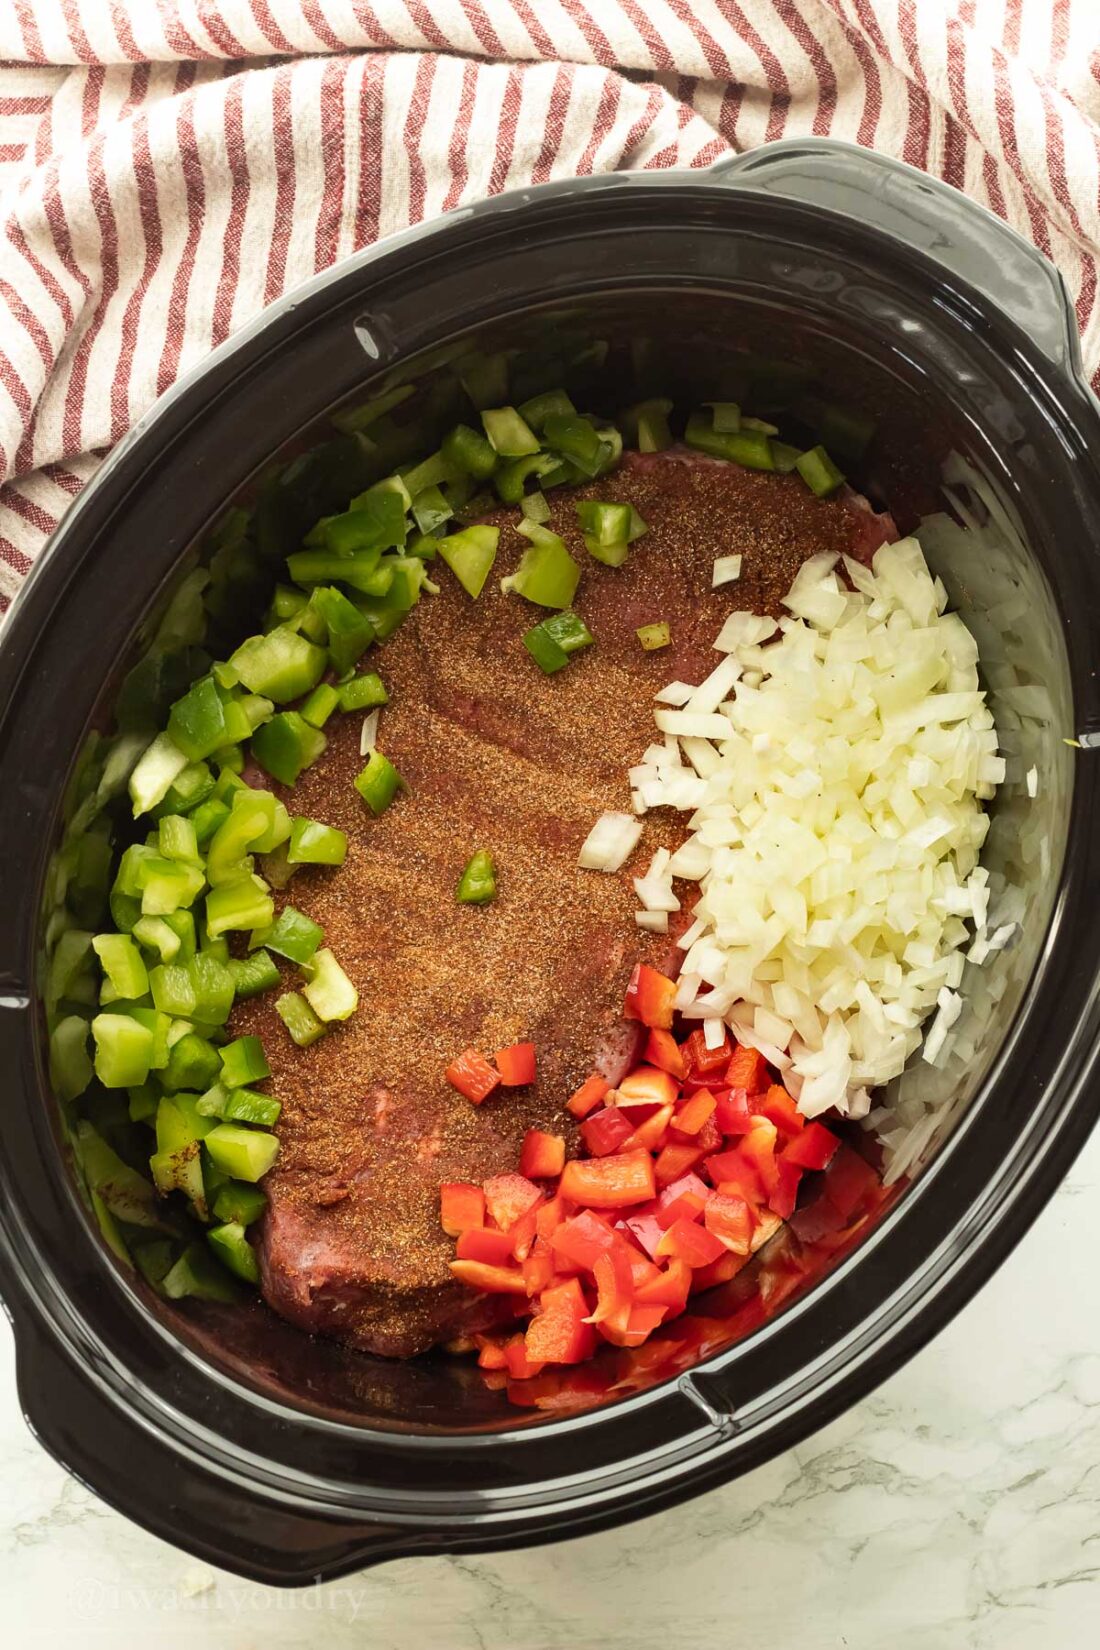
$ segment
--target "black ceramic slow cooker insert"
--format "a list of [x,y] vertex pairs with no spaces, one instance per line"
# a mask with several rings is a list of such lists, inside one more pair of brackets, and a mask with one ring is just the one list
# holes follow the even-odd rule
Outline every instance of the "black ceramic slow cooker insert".
[[[0,1049],[6,1096],[0,1119],[0,1284],[15,1327],[20,1395],[31,1425],[51,1453],[117,1508],[201,1558],[266,1582],[305,1583],[398,1554],[490,1548],[573,1534],[652,1511],[758,1465],[858,1399],[935,1333],[1002,1261],[1055,1188],[1097,1118],[1100,703],[1100,421],[1080,369],[1072,310],[1056,272],[1010,230],[958,194],[902,166],[841,144],[785,142],[707,171],[585,179],[500,197],[353,257],[269,309],[166,396],[112,455],[70,511],[15,604],[0,642]],[[874,470],[860,480],[925,528],[925,551],[976,637],[1008,767],[984,859],[1017,920],[1013,940],[971,981],[954,1064],[921,1074],[954,1119],[896,1200],[853,1252],[772,1320],[672,1378],[574,1413],[521,1412],[486,1387],[468,1361],[434,1356],[399,1365],[307,1339],[257,1305],[227,1315],[159,1301],[111,1256],[72,1184],[46,1072],[38,976],[44,886],[62,825],[66,782],[87,730],[213,521],[277,457],[300,449],[335,404],[429,374],[462,349],[542,349],[564,336],[599,339],[619,364],[621,398],[658,387],[688,403],[716,398],[744,350],[796,360],[877,418]]]

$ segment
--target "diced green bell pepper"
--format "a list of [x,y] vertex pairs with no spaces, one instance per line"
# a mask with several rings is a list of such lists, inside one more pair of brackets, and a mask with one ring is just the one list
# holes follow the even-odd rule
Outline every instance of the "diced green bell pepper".
[[300,965],[308,964],[324,938],[324,929],[290,904],[286,905],[274,923],[255,932],[250,938],[250,948],[264,947]]
[[194,1032],[187,1032],[171,1045],[167,1064],[161,1076],[165,1090],[174,1091],[204,1092],[218,1077],[221,1069],[220,1051],[206,1038]]
[[91,1029],[96,1048],[94,1066],[96,1076],[107,1088],[125,1088],[142,1084],[148,1076],[154,1052],[154,1033],[129,1014],[105,1012],[97,1015],[91,1022]]
[[305,818],[295,818],[292,823],[288,855],[289,863],[293,865],[306,864],[341,865],[346,857],[348,842],[346,833],[336,828]]
[[265,927],[273,920],[274,904],[270,891],[264,881],[256,875],[247,875],[229,882],[223,883],[209,892],[205,902],[207,930],[212,939],[230,931],[252,930]]
[[195,827],[192,820],[182,815],[164,815],[159,822],[159,845],[160,855],[165,858],[193,864],[200,864],[200,858]]
[[231,1272],[249,1284],[258,1284],[260,1275],[258,1263],[255,1252],[248,1240],[243,1225],[235,1222],[229,1222],[207,1230],[207,1241],[218,1260]]
[[844,474],[835,464],[824,446],[818,446],[799,455],[794,467],[816,497],[826,497],[837,489],[845,480]]
[[91,978],[91,966],[93,935],[85,930],[67,929],[59,935],[50,959],[47,982],[47,1003],[51,1008],[64,998],[71,998],[74,985],[83,974]]
[[201,868],[156,855],[142,863],[141,914],[148,916],[164,916],[191,905],[200,893],[206,881]]
[[298,992],[287,992],[276,1000],[275,1007],[293,1041],[300,1047],[307,1047],[325,1034],[327,1028],[304,997]]
[[259,1181],[270,1169],[278,1156],[279,1142],[274,1135],[239,1124],[219,1123],[206,1135],[203,1143],[213,1162],[234,1178],[251,1183]]
[[664,398],[651,398],[628,409],[623,418],[624,425],[633,433],[638,450],[643,453],[663,451],[672,445],[672,435],[668,416],[673,407],[672,401]]
[[542,433],[545,444],[577,467],[585,476],[594,477],[605,468],[613,450],[590,420],[575,414],[571,415],[553,415],[546,419]]
[[154,1187],[148,1178],[126,1163],[86,1120],[76,1124],[74,1143],[83,1173],[90,1190],[97,1192],[113,1216],[129,1225],[160,1230],[163,1224]]
[[564,389],[559,388],[537,394],[522,403],[519,409],[520,414],[534,431],[542,431],[548,419],[555,416],[570,418],[576,416],[576,409]]
[[128,1112],[130,1120],[135,1123],[150,1122],[155,1118],[160,1096],[160,1088],[155,1079],[149,1078],[142,1084],[128,1088]]
[[193,812],[211,793],[214,785],[214,777],[206,761],[196,761],[188,764],[181,772],[165,794],[162,800],[153,811],[154,817],[159,818],[166,814],[181,814]]
[[201,849],[205,848],[229,815],[231,807],[224,801],[215,797],[209,797],[202,802],[190,816],[195,829],[197,845]]
[[188,765],[188,757],[174,742],[166,731],[155,738],[138,761],[130,776],[128,788],[132,803],[134,819],[150,810],[162,801],[171,785]]
[[521,529],[532,542],[525,552],[515,573],[500,582],[503,593],[514,592],[538,605],[562,609],[571,606],[581,574],[581,570],[558,535],[532,522]]
[[278,985],[281,977],[277,967],[266,950],[260,949],[245,959],[231,959],[227,966],[231,976],[236,997],[243,1000],[257,995]]
[[178,957],[181,946],[181,937],[169,924],[165,916],[142,917],[136,922],[132,931],[132,937],[148,950],[156,952],[161,962],[172,962]]
[[481,410],[481,420],[487,437],[495,452],[503,458],[514,458],[538,452],[540,444],[538,438],[513,406]]
[[552,674],[566,667],[569,661],[568,655],[556,640],[548,634],[541,624],[530,628],[522,637],[523,644],[544,674]]
[[376,817],[381,815],[392,803],[399,789],[407,789],[406,783],[396,768],[378,749],[372,751],[366,765],[355,779],[354,783],[361,796]]
[[485,480],[492,474],[497,462],[497,455],[491,443],[486,437],[467,425],[461,424],[450,431],[442,442],[442,452],[447,461],[476,480]]
[[577,614],[567,610],[551,614],[542,621],[539,628],[547,635],[553,639],[564,652],[571,654],[593,644],[594,638],[584,622]]
[[188,1246],[161,1281],[160,1288],[169,1299],[181,1299],[189,1297],[231,1303],[240,1299],[239,1288],[223,1267],[203,1243],[197,1241]]
[[412,500],[411,513],[421,534],[432,534],[454,515],[453,508],[438,486],[429,486],[420,490]]
[[471,858],[464,869],[456,890],[456,898],[461,903],[487,904],[496,898],[497,888],[494,863],[490,852],[478,851]]
[[328,633],[328,653],[333,667],[339,674],[351,668],[374,640],[374,630],[369,619],[335,586],[319,586],[312,591],[311,602],[323,617]]
[[558,457],[552,453],[539,452],[501,464],[494,478],[494,487],[502,502],[515,505],[523,501],[527,482],[532,475],[544,479],[551,476],[560,464]]
[[135,999],[144,996],[149,989],[148,974],[137,944],[130,935],[116,934],[96,935],[92,943],[105,973],[117,997]]
[[340,707],[345,713],[384,705],[389,702],[389,695],[379,675],[372,672],[355,677],[341,685],[338,691]]
[[303,968],[308,980],[303,989],[303,995],[318,1017],[325,1022],[340,1021],[348,1019],[358,1006],[358,992],[330,949],[321,947]]
[[264,635],[249,637],[233,654],[230,662],[242,681],[251,691],[279,704],[302,697],[314,687],[321,678],[327,662],[325,652],[292,629],[280,626]]
[[643,650],[650,651],[659,650],[669,645],[671,638],[670,627],[667,622],[658,622],[637,628],[636,634]]
[[216,1218],[223,1222],[238,1222],[244,1226],[250,1225],[262,1215],[267,1205],[266,1195],[255,1185],[230,1180],[219,1189],[214,1200],[213,1211]]
[[197,762],[223,747],[247,737],[250,730],[248,721],[236,701],[220,688],[212,676],[205,676],[193,683],[187,693],[172,706],[168,723],[168,734],[178,748],[184,752],[190,762]]
[[228,1089],[249,1085],[270,1076],[270,1068],[266,1060],[261,1039],[254,1035],[246,1035],[237,1038],[218,1050],[222,1068],[220,1080]]
[[69,1015],[59,1020],[50,1034],[49,1057],[51,1083],[58,1098],[63,1101],[71,1101],[86,1089],[93,1076],[93,1064],[88,1052],[89,1022],[81,1016]]
[[339,696],[336,687],[327,683],[321,683],[316,687],[299,708],[299,715],[314,728],[321,729],[339,704]]
[[327,741],[323,733],[309,725],[297,712],[287,711],[277,715],[256,733],[252,741],[252,754],[262,767],[277,780],[287,786],[292,786],[302,771],[316,761],[326,747]]

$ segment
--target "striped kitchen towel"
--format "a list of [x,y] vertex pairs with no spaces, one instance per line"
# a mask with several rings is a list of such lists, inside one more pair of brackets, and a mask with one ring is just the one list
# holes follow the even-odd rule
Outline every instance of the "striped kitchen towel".
[[286,289],[376,238],[464,202],[529,182],[618,169],[706,165],[723,155],[787,135],[830,134],[881,149],[949,180],[1006,218],[1056,261],[1073,291],[1089,374],[1100,368],[1097,256],[1100,245],[1100,0],[0,0],[0,609],[6,608],[41,545],[107,450],[176,377]]

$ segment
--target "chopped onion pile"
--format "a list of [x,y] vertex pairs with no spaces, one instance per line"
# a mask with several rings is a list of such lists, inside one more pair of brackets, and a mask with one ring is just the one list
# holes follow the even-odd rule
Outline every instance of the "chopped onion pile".
[[644,877],[634,879],[646,928],[677,908],[673,877],[701,883],[693,922],[679,942],[686,952],[676,1003],[681,1012],[713,1030],[721,1019],[780,1070],[802,1113],[812,1117],[834,1106],[853,1117],[867,1114],[870,1090],[899,1075],[933,1012],[923,1057],[936,1062],[959,1011],[965,946],[976,962],[1008,939],[1011,929],[987,937],[988,873],[977,864],[989,821],[982,806],[1005,776],[992,716],[978,681],[976,643],[958,615],[945,613],[946,591],[928,572],[918,541],[909,539],[878,549],[873,570],[844,558],[854,590],[846,589],[829,554],[812,557],[801,569],[784,603],[793,616],[777,621],[745,612],[730,614],[714,645],[726,656],[699,686],[673,683],[659,694],[655,722],[663,736],[630,772],[636,814],[663,805],[691,812],[690,835],[673,856],[658,851]]

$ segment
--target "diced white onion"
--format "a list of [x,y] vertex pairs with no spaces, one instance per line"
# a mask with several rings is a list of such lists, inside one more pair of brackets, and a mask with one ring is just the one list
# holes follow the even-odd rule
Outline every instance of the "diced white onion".
[[635,920],[638,927],[651,932],[667,934],[669,925],[667,912],[661,911],[642,910],[635,913]]
[[640,821],[624,813],[608,811],[600,816],[581,848],[578,860],[579,867],[611,873],[618,871],[630,856],[640,839],[643,827]]
[[376,747],[380,713],[380,709],[375,709],[365,717],[361,728],[360,745],[360,755],[364,756],[369,755]]
[[1036,766],[1032,766],[1027,770],[1026,781],[1027,793],[1030,798],[1035,798],[1038,793],[1038,775]]
[[690,684],[678,681],[674,681],[663,688],[654,696],[657,702],[674,706],[681,706],[687,703],[695,689]]
[[742,563],[742,555],[734,554],[716,558],[713,564],[712,581],[712,588],[717,588],[727,583],[734,582],[740,578]]

